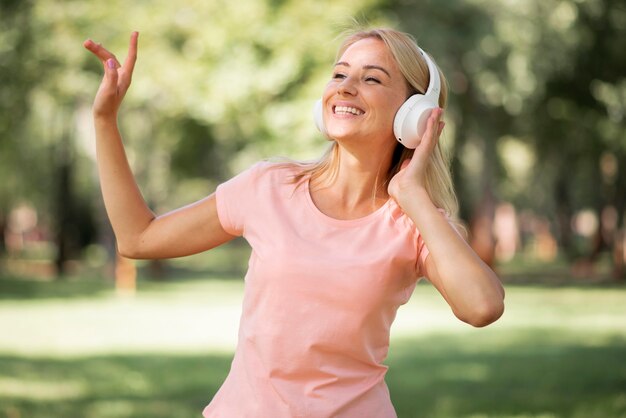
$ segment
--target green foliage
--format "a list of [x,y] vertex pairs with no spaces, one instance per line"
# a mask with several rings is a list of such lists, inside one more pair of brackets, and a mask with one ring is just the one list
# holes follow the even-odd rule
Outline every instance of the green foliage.
[[30,154],[33,147],[23,139],[25,128],[22,124],[28,113],[28,93],[37,82],[36,69],[29,58],[34,42],[33,31],[30,18],[32,4],[28,1],[5,1],[0,3],[0,84],[2,88],[0,92],[0,180],[0,213],[9,209],[13,199],[21,199],[25,197],[32,197],[32,190],[23,190],[24,185],[32,186],[29,181],[32,177],[32,173],[27,172],[21,173],[19,169],[33,162]]
[[448,78],[450,96],[445,139],[454,156],[455,178],[466,220],[488,195],[561,219],[582,208],[616,206],[622,223],[626,185],[626,142],[624,120],[626,97],[625,44],[626,12],[617,0],[534,0],[525,2],[485,0],[408,2],[399,0],[379,0],[303,2],[292,0],[254,0],[205,2],[121,1],[100,2],[36,0],[0,3],[0,166],[0,214],[24,199],[36,204],[45,223],[53,221],[59,166],[72,164],[72,200],[97,201],[90,104],[102,76],[102,66],[80,44],[88,37],[104,44],[123,60],[131,30],[140,30],[139,56],[134,79],[120,118],[130,160],[146,198],[157,209],[202,197],[221,181],[261,158],[278,155],[307,159],[317,157],[326,144],[311,123],[311,107],[327,81],[336,46],[335,35],[355,16],[374,24],[393,25],[414,34],[421,45],[431,52]]
[[[331,41],[338,24],[376,4],[375,0],[327,2],[306,4],[294,1],[190,2],[183,4],[164,1],[148,2],[98,2],[41,0],[30,2],[3,2],[0,17],[0,74],[3,86],[0,97],[0,231],[7,212],[24,199],[37,207],[41,221],[56,238],[60,267],[67,257],[77,257],[77,249],[88,243],[75,231],[102,218],[98,195],[90,104],[102,76],[102,65],[80,45],[88,36],[102,43],[123,61],[130,32],[137,29],[141,32],[139,54],[134,81],[123,108],[120,121],[131,163],[148,202],[155,208],[171,207],[171,202],[196,200],[211,192],[216,184],[258,159],[278,154],[312,157],[323,144],[310,121],[311,106],[327,78],[334,48]],[[201,188],[198,178],[208,179]],[[102,220],[99,230],[108,230]]]
[[[583,209],[592,209],[599,218],[604,208],[617,212],[617,227],[623,227],[626,197],[626,79],[626,12],[621,2],[612,0],[577,1],[573,0],[523,1],[468,0],[464,1],[388,2],[388,8],[404,29],[414,33],[427,49],[431,50],[448,77],[451,96],[448,117],[453,120],[452,146],[455,181],[461,198],[463,218],[470,219],[473,213],[501,200],[514,203],[518,210],[530,209],[552,220],[552,229],[557,235],[560,245],[573,257],[579,256],[570,226],[572,215]],[[599,242],[606,247],[613,245],[612,233],[605,233]],[[588,254],[597,253],[598,245],[590,243]]]

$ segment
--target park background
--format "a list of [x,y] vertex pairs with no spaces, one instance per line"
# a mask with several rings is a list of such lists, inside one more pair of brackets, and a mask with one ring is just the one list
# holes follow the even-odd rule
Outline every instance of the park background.
[[241,239],[211,252],[179,260],[136,262],[119,257],[99,193],[90,105],[102,75],[101,64],[81,46],[87,37],[103,44],[124,59],[131,30],[140,31],[139,52],[133,83],[122,108],[120,123],[130,161],[147,202],[158,214],[205,197],[221,182],[263,158],[279,156],[313,160],[328,146],[312,124],[312,106],[329,78],[339,33],[355,19],[411,32],[434,57],[448,79],[450,95],[443,140],[452,161],[454,180],[473,248],[502,276],[507,294],[504,318],[486,329],[474,329],[458,322],[430,284],[420,282],[411,301],[400,310],[393,329],[387,380],[400,418],[411,417],[626,417],[626,237],[624,221],[626,189],[626,4],[617,0],[372,0],[106,1],[0,0],[0,417],[195,417],[212,397],[227,373],[235,343],[248,249]]

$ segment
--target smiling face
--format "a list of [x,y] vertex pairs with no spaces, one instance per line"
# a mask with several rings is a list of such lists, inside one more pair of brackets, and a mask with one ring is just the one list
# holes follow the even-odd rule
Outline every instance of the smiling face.
[[395,139],[393,135],[393,122],[396,112],[409,95],[409,89],[392,55],[382,40],[375,38],[367,38],[358,41],[348,47],[335,65],[331,81],[327,84],[323,97],[324,122],[328,135],[339,142],[356,141],[360,143],[377,144],[391,146],[395,146]]

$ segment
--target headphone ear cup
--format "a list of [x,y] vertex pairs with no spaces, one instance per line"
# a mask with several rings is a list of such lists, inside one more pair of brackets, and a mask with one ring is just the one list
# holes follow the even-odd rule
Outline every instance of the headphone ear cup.
[[320,99],[315,102],[313,109],[313,116],[314,122],[318,130],[322,133],[326,135],[327,134],[323,118],[323,113],[322,100]]
[[419,144],[426,129],[428,119],[433,109],[437,108],[438,104],[434,103],[422,94],[415,94],[408,99],[398,110],[394,119],[393,129],[395,138],[406,147],[414,150]]

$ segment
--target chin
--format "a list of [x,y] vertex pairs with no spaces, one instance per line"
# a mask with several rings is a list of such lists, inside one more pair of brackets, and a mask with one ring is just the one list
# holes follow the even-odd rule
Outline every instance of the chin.
[[327,132],[329,137],[335,140],[344,140],[357,139],[361,136],[353,129],[350,129],[346,127],[334,126],[329,126]]

